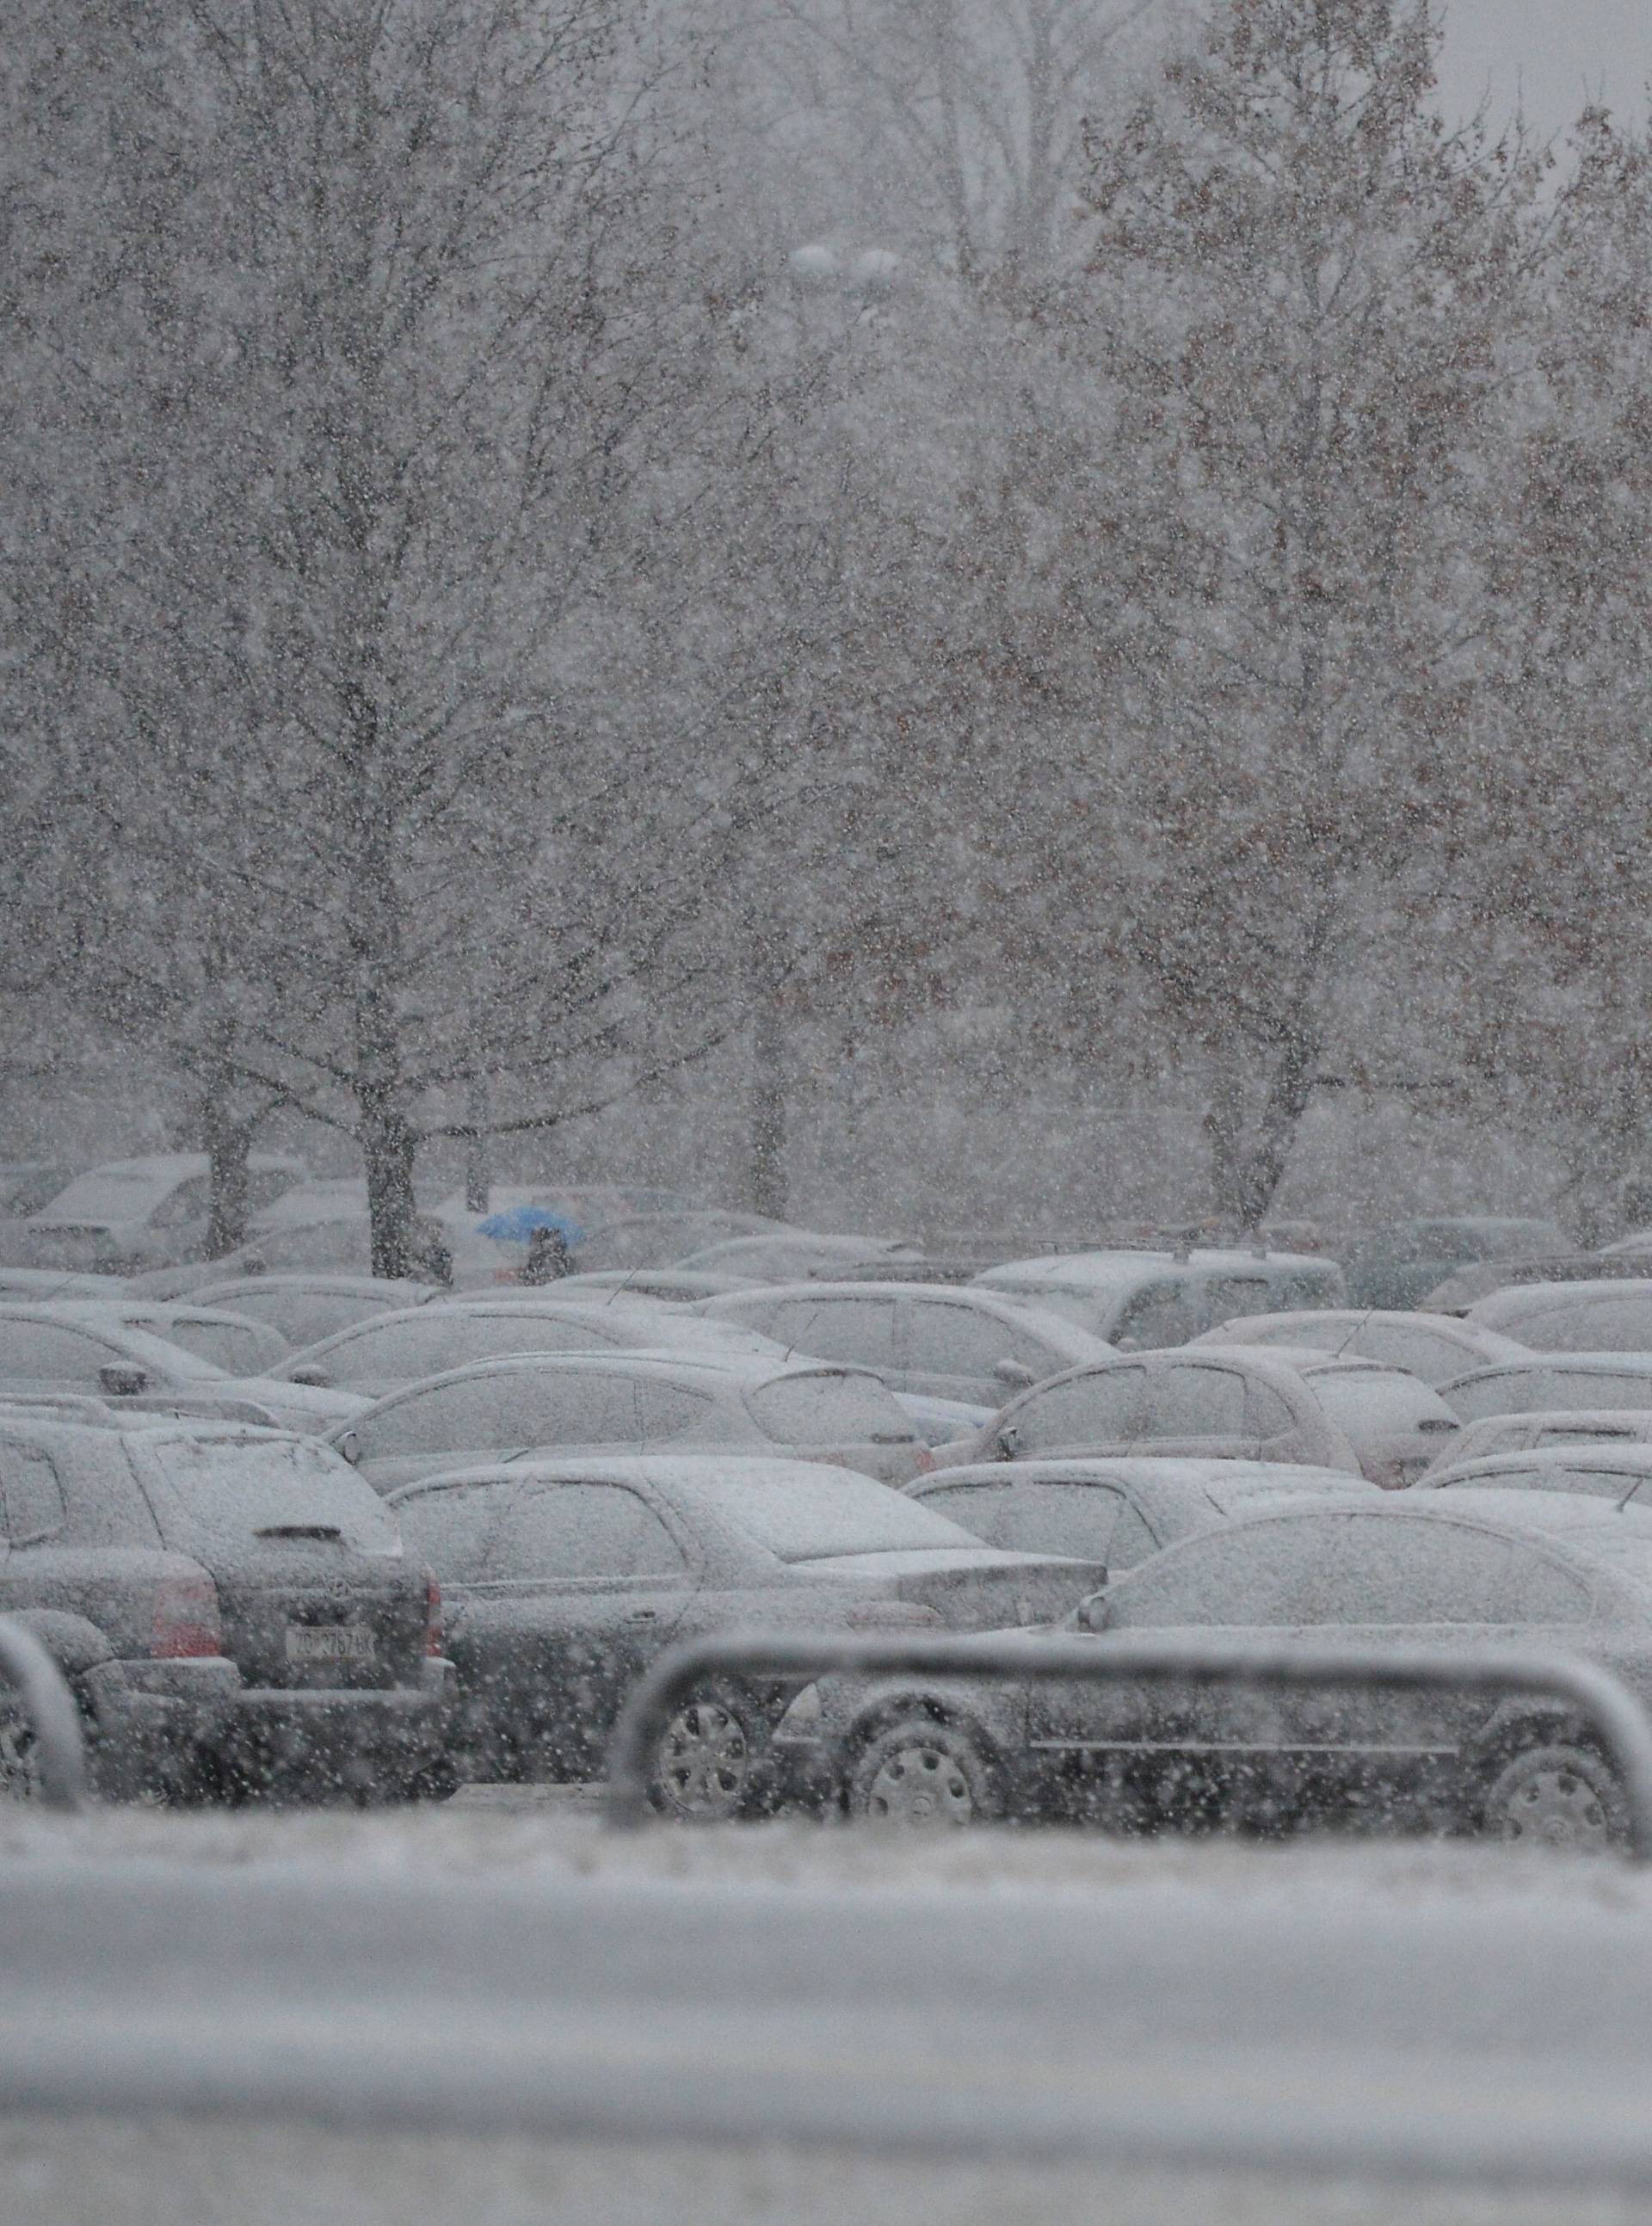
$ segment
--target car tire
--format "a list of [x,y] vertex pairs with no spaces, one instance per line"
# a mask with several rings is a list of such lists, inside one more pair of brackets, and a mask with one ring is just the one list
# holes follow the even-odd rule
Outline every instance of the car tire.
[[728,1687],[715,1686],[693,1694],[679,1706],[657,1741],[650,1776],[649,1798],[658,1813],[673,1821],[698,1823],[726,1822],[747,1813],[753,1802],[758,1758],[763,1741],[755,1709]]
[[1584,1853],[1605,1853],[1626,1841],[1628,1832],[1628,1807],[1620,1779],[1606,1758],[1591,1746],[1556,1740],[1524,1748],[1507,1761],[1491,1779],[1484,1803],[1483,1822],[1487,1833],[1509,1842]]
[[890,1723],[867,1741],[854,1761],[846,1786],[846,1805],[850,1817],[918,1828],[955,1828],[1001,1816],[1004,1809],[994,1769],[977,1738],[963,1727],[915,1714]]

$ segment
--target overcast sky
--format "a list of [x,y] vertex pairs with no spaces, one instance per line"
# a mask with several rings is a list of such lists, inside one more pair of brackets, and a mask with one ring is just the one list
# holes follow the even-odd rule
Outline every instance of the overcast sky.
[[1652,75],[1652,0],[1445,0],[1445,42],[1441,64],[1441,99],[1448,113],[1462,114],[1490,92],[1494,115],[1505,117],[1522,96],[1528,118],[1542,134],[1562,130],[1589,99],[1603,99],[1619,118],[1638,120],[1645,115],[1647,81]]

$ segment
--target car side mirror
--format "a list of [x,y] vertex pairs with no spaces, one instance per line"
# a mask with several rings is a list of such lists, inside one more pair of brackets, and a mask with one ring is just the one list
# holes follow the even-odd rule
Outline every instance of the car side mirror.
[[358,1433],[353,1429],[345,1431],[337,1442],[337,1448],[346,1462],[353,1466],[359,1465],[360,1458],[360,1446]]
[[1110,1597],[1106,1587],[1106,1576],[1103,1571],[1103,1587],[1086,1597],[1081,1603],[1077,1611],[1077,1622],[1081,1629],[1092,1634],[1100,1633],[1107,1628],[1109,1618]]
[[998,1458],[1007,1460],[1015,1458],[1020,1441],[1020,1432],[1015,1425],[1010,1424],[997,1431],[995,1441]]
[[101,1367],[98,1371],[99,1387],[105,1395],[117,1397],[136,1397],[146,1390],[149,1380],[147,1371],[140,1366],[129,1364],[114,1364]]
[[332,1389],[333,1379],[325,1368],[316,1364],[308,1364],[289,1371],[287,1380],[296,1385],[312,1388]]
[[1029,1389],[1037,1380],[1032,1371],[1023,1364],[1008,1357],[999,1360],[992,1368],[991,1373],[994,1379],[1013,1390]]

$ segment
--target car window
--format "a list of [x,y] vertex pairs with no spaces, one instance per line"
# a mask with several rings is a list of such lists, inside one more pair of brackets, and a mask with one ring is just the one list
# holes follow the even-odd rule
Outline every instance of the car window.
[[101,1368],[124,1359],[119,1349],[83,1330],[55,1324],[0,1321],[0,1377],[26,1381],[60,1383],[96,1391]]
[[1472,1487],[1516,1490],[1557,1489],[1559,1479],[1555,1471],[1534,1467],[1528,1469],[1500,1469],[1450,1479],[1442,1488],[1454,1489]]
[[1204,1283],[1203,1294],[1203,1313],[1205,1323],[1212,1326],[1240,1315],[1268,1311],[1273,1302],[1273,1288],[1266,1276],[1243,1277],[1212,1277]]
[[1341,1349],[1350,1354],[1373,1359],[1411,1373],[1431,1383],[1465,1372],[1474,1359],[1473,1353],[1433,1332],[1393,1324],[1363,1324]]
[[1638,1478],[1633,1472],[1598,1467],[1580,1460],[1544,1472],[1540,1481],[1548,1485],[1623,1502],[1639,1481],[1639,1488],[1628,1504],[1638,1505],[1652,1503],[1652,1474]]
[[1017,1451],[1026,1454],[1063,1446],[1128,1443],[1139,1440],[1146,1428],[1147,1415],[1147,1370],[1137,1366],[1102,1370],[1071,1378],[1035,1392],[1015,1407],[1009,1419],[1017,1433]]
[[537,1352],[611,1351],[614,1341],[579,1325],[552,1318],[487,1315],[454,1306],[425,1309],[416,1318],[365,1323],[315,1360],[337,1385],[426,1377],[474,1361]]
[[696,1433],[717,1415],[716,1402],[709,1397],[669,1382],[645,1379],[636,1384],[638,1441],[646,1445],[667,1441]]
[[1312,1310],[1338,1304],[1344,1297],[1340,1269],[1329,1266],[1299,1271],[1270,1285],[1273,1294],[1271,1304],[1277,1310]]
[[686,1568],[682,1552],[660,1517],[639,1494],[615,1485],[575,1483],[523,1487],[512,1495],[490,1540],[486,1565],[492,1581],[584,1582],[681,1575]]
[[1296,1428],[1296,1418],[1287,1398],[1274,1387],[1252,1377],[1246,1379],[1246,1434],[1260,1440],[1269,1441],[1287,1434]]
[[1066,1363],[1039,1339],[971,1306],[944,1301],[913,1300],[904,1306],[904,1365],[936,1372],[988,1376],[999,1363],[1007,1360],[1031,1369],[1037,1376],[1054,1373]]
[[1244,1435],[1246,1424],[1246,1379],[1238,1371],[1217,1366],[1188,1364],[1168,1367],[1153,1376],[1150,1382],[1147,1436],[1179,1439],[1198,1436],[1236,1437]]
[[280,1363],[287,1355],[286,1341],[276,1332],[262,1324],[218,1323],[197,1319],[173,1317],[155,1320],[150,1332],[233,1376],[258,1374]]
[[1559,1407],[1643,1408],[1652,1398],[1652,1374],[1575,1371],[1562,1365],[1547,1372],[1547,1396],[1539,1403]]
[[1592,1351],[1634,1352],[1652,1350],[1652,1301],[1642,1294],[1623,1295],[1596,1301],[1559,1304],[1538,1313],[1522,1315],[1510,1327],[1518,1340],[1542,1351],[1569,1352]]
[[1012,1480],[1001,1485],[974,1484],[924,1494],[920,1504],[972,1533],[985,1542],[999,1548],[1011,1547],[1017,1494]]
[[1337,1556],[1323,1574],[1317,1620],[1348,1624],[1500,1624],[1526,1620],[1573,1621],[1587,1618],[1591,1598],[1588,1586],[1520,1543],[1498,1535],[1448,1523],[1399,1520],[1386,1515],[1348,1521]]
[[755,1387],[747,1398],[751,1412],[766,1435],[778,1444],[830,1447],[909,1441],[915,1436],[910,1422],[887,1391],[872,1377],[824,1373],[778,1378]]
[[1307,1600],[1308,1587],[1336,1544],[1337,1517],[1223,1527],[1172,1547],[1121,1580],[1109,1598],[1109,1627],[1291,1625],[1312,1620]]
[[[1547,1370],[1515,1369],[1473,1374],[1468,1380],[1452,1385],[1446,1396],[1451,1409],[1464,1421],[1487,1416],[1518,1413],[1561,1402],[1554,1393]],[[1568,1403],[1588,1403],[1587,1399],[1577,1399]]]
[[494,1515],[504,1504],[509,1487],[491,1485],[449,1486],[415,1493],[388,1510],[400,1529],[408,1555],[428,1564],[442,1585],[475,1582],[481,1578],[486,1542]]
[[0,1486],[3,1486],[3,1508],[6,1536],[13,1547],[22,1547],[47,1539],[61,1530],[66,1517],[65,1495],[54,1463],[41,1447],[23,1444],[0,1444]]
[[206,1175],[187,1180],[179,1184],[155,1208],[148,1218],[149,1225],[158,1229],[175,1228],[206,1214],[210,1205],[210,1180]]
[[168,1545],[204,1559],[243,1556],[274,1532],[295,1526],[336,1530],[343,1542],[360,1553],[400,1554],[400,1531],[374,1491],[336,1452],[313,1441],[217,1437],[172,1438],[158,1433],[144,1440],[146,1487]]
[[767,1320],[753,1323],[778,1342],[801,1355],[843,1361],[880,1369],[895,1366],[895,1308],[893,1301],[881,1298],[799,1297],[776,1302]]
[[1109,1341],[1124,1350],[1135,1350],[1178,1345],[1188,1342],[1198,1326],[1185,1281],[1175,1280],[1156,1283],[1136,1294],[1123,1307],[1109,1333]]
[[1014,1510],[1008,1542],[1020,1550],[1109,1561],[1124,1503],[1120,1493],[1102,1485],[1033,1483],[1019,1486],[1013,1493]]

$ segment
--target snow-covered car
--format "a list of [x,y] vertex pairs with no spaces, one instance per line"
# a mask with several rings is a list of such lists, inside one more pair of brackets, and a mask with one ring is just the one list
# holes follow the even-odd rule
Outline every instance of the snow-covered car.
[[[210,1224],[210,1169],[204,1154],[154,1154],[104,1164],[79,1176],[22,1224],[32,1263],[127,1275],[200,1256]],[[248,1199],[255,1212],[307,1179],[305,1162],[289,1156],[254,1153],[248,1160]]]
[[542,1453],[700,1453],[723,1449],[848,1466],[899,1486],[925,1470],[932,1459],[886,1388],[869,1374],[824,1364],[715,1362],[679,1354],[632,1352],[600,1357],[542,1355],[486,1361],[448,1372],[376,1402],[334,1435],[333,1441],[383,1493],[465,1464]]
[[1201,1334],[1193,1344],[1306,1347],[1370,1359],[1406,1371],[1436,1387],[1475,1366],[1526,1358],[1528,1348],[1513,1338],[1470,1319],[1401,1310],[1325,1309],[1237,1317]]
[[1567,1251],[1567,1240],[1554,1222],[1541,1219],[1483,1215],[1437,1215],[1404,1219],[1371,1235],[1350,1250],[1347,1263],[1348,1297],[1353,1304],[1386,1309],[1404,1309],[1426,1305],[1435,1288],[1459,1271],[1474,1266]]
[[1652,1278],[1611,1278],[1597,1281],[1524,1284],[1505,1288],[1471,1303],[1465,1323],[1498,1332],[1535,1352],[1652,1352]]
[[190,1294],[191,1304],[226,1309],[261,1322],[280,1334],[287,1348],[295,1349],[313,1345],[357,1322],[424,1304],[442,1295],[435,1286],[406,1279],[387,1279],[319,1273],[250,1275],[210,1284]]
[[1145,1457],[1141,1459],[1029,1460],[943,1469],[905,1487],[906,1492],[993,1546],[1023,1551],[1079,1556],[1104,1563],[1114,1574],[1128,1568],[1183,1536],[1306,1493],[1369,1494],[1377,1489],[1368,1479],[1336,1470],[1300,1464]]
[[1528,1448],[1593,1444],[1631,1444],[1652,1441],[1652,1409],[1579,1409],[1486,1415],[1464,1423],[1455,1439],[1449,1440],[1425,1477],[1438,1468],[1506,1452],[1522,1452]]
[[[802,1692],[775,1735],[828,1751],[849,1814],[940,1825],[1001,1815],[1204,1823],[1215,1814],[1276,1822],[1346,1814],[1352,1803],[1388,1816],[1412,1809],[1442,1822],[1537,1846],[1604,1848],[1625,1833],[1624,1786],[1604,1752],[1547,1698],[1373,1689],[1329,1707],[1324,1689],[1255,1691],[1242,1684],[1166,1686],[1083,1681],[969,1681],[828,1679]],[[1327,1632],[1339,1643],[1438,1644],[1442,1625],[1469,1639],[1494,1632],[1607,1664],[1643,1702],[1652,1702],[1652,1510],[1576,1493],[1483,1490],[1361,1500],[1308,1498],[1187,1537],[1137,1566],[1069,1620],[1103,1646],[1113,1635]]]
[[822,1282],[761,1286],[696,1307],[699,1318],[758,1330],[785,1349],[871,1369],[893,1390],[990,1406],[1001,1402],[1006,1393],[1079,1365],[1109,1357],[1113,1349],[1057,1312],[967,1286]]
[[815,1276],[824,1278],[879,1262],[920,1256],[921,1247],[905,1240],[798,1231],[731,1237],[690,1251],[671,1264],[693,1270],[738,1276],[756,1283],[784,1283]]
[[1420,1480],[1419,1491],[1480,1490],[1572,1492],[1652,1509],[1652,1444],[1616,1445],[1582,1441],[1573,1445],[1535,1447],[1451,1463]]
[[736,1324],[706,1321],[677,1307],[619,1297],[601,1306],[524,1294],[425,1305],[403,1313],[378,1314],[287,1357],[271,1372],[289,1383],[337,1385],[370,1400],[473,1363],[526,1354],[581,1354],[663,1350],[713,1360],[785,1362],[785,1348]]
[[235,1376],[175,1345],[111,1317],[102,1309],[83,1312],[76,1301],[60,1307],[0,1305],[0,1397],[10,1391],[75,1393],[112,1399],[156,1395],[250,1401],[284,1428],[318,1432],[330,1428],[356,1413],[364,1402],[344,1392],[278,1382],[267,1375]]
[[[614,1721],[636,1679],[672,1644],[715,1630],[979,1630],[1058,1617],[1105,1580],[1104,1568],[1082,1560],[1000,1551],[855,1472],[778,1459],[681,1458],[534,1460],[468,1470],[396,1492],[386,1504],[408,1547],[440,1580],[461,1695],[454,1759],[466,1778],[587,1779],[600,1774]],[[769,1682],[727,1682],[686,1702],[664,1733],[656,1759],[656,1799],[667,1815],[704,1820],[739,1814],[766,1790],[768,1733],[789,1695]]]
[[980,1433],[935,1449],[937,1466],[1100,1453],[1201,1456],[1307,1464],[1362,1474],[1361,1462],[1346,1434],[1298,1370],[1270,1354],[1178,1349],[1124,1356],[1058,1376],[1010,1401]]
[[286,1340],[270,1326],[231,1310],[175,1302],[147,1302],[140,1299],[114,1297],[105,1301],[75,1300],[53,1302],[54,1317],[80,1320],[94,1325],[100,1320],[112,1321],[162,1339],[238,1378],[263,1374],[283,1360],[289,1350]]
[[1090,1333],[1122,1352],[1177,1346],[1235,1315],[1339,1306],[1346,1300],[1341,1269],[1335,1262],[1312,1256],[1219,1250],[1173,1252],[1122,1249],[1032,1257],[998,1264],[980,1274],[968,1288],[1022,1297],[1067,1317]]
[[1403,1488],[1424,1473],[1443,1446],[1456,1441],[1460,1421],[1437,1391],[1414,1376],[1372,1360],[1318,1352],[1312,1348],[1223,1347],[1223,1352],[1282,1361],[1303,1381],[1326,1415],[1352,1447],[1364,1476],[1388,1489]]
[[1560,1357],[1535,1355],[1522,1363],[1507,1363],[1471,1371],[1440,1386],[1440,1396],[1461,1421],[1471,1421],[1484,1416],[1580,1409],[1652,1409],[1652,1354],[1600,1352]]

